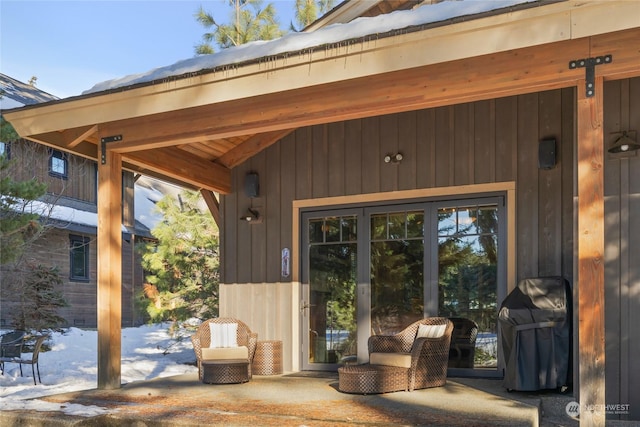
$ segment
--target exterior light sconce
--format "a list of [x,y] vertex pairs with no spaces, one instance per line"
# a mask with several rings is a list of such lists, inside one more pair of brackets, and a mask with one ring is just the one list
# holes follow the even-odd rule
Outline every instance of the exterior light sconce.
[[401,153],[397,153],[395,154],[387,154],[384,158],[384,162],[387,163],[399,163],[403,160],[403,156]]
[[614,133],[614,134],[619,135],[613,142],[608,150],[609,153],[623,153],[635,151],[640,149],[640,143],[637,142],[635,138],[633,138],[628,134],[636,135],[636,131],[631,130],[627,131],[623,131]]
[[240,216],[240,220],[245,221],[251,224],[256,224],[261,223],[263,222],[263,218],[262,218],[257,210],[250,208],[248,208],[246,214],[241,217]]

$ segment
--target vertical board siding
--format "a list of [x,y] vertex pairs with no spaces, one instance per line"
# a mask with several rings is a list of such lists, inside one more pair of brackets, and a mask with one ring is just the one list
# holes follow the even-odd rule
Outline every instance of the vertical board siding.
[[[640,405],[636,391],[640,385],[640,375],[635,362],[640,351],[637,326],[640,322],[640,266],[636,259],[640,249],[640,163],[639,153],[623,154],[605,153],[605,292],[606,378],[607,403],[630,404],[630,416],[621,419],[640,419]],[[621,130],[640,130],[640,77],[635,79],[605,82],[604,103],[605,116],[603,130],[605,148],[608,148]]]
[[538,94],[531,94],[518,97],[517,114],[517,150],[515,154],[517,158],[517,245],[518,251],[517,256],[518,276],[523,277],[532,277],[538,275],[538,245],[539,227],[537,209],[539,193],[538,180]]
[[[562,275],[562,216],[558,210],[562,205],[562,169],[558,167],[538,171],[538,181],[539,193],[538,202],[539,234],[538,238],[539,262],[537,276],[557,276]],[[562,112],[561,91],[551,91],[539,93],[539,129],[537,133],[541,139],[556,139],[556,153],[558,150],[558,145],[564,142],[559,139],[562,133]]]
[[[291,207],[294,200],[405,190],[517,180],[517,274],[519,278],[547,274],[562,275],[570,279],[573,275],[573,263],[563,263],[562,259],[572,259],[572,240],[562,239],[572,230],[573,216],[562,216],[573,211],[572,161],[561,162],[552,170],[538,170],[538,141],[545,137],[555,137],[564,154],[573,151],[573,89],[499,99],[301,128],[233,170],[234,193],[222,197],[225,222],[223,283],[255,283],[280,281],[280,254],[283,247],[292,248]],[[259,172],[263,195],[256,199],[247,199],[243,191],[243,177],[250,169]],[[264,215],[264,224],[250,225],[237,219],[249,206],[260,206]],[[405,156],[399,164],[386,164],[383,159],[385,155],[400,152]]]
[[345,187],[344,194],[348,195],[359,194],[362,192],[362,171],[363,167],[362,163],[363,151],[362,147],[363,143],[362,138],[362,120],[353,120],[345,123],[345,132],[344,137],[345,143],[344,160],[344,164],[350,166],[345,168]]

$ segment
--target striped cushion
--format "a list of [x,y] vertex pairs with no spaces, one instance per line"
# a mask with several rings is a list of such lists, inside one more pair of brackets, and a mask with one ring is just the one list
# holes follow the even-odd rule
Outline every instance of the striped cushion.
[[438,338],[442,337],[446,329],[447,325],[443,324],[439,325],[419,325],[417,334],[416,338],[426,337],[427,338]]
[[211,322],[209,326],[211,335],[210,348],[219,348],[238,347],[237,337],[238,323],[223,323],[217,324]]

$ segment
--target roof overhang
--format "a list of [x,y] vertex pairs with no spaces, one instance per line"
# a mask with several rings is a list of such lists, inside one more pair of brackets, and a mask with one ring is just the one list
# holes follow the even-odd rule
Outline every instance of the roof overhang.
[[569,60],[612,53],[614,62],[607,64],[607,75],[622,77],[640,74],[640,2],[618,1],[576,1],[572,0],[506,12],[472,20],[414,28],[332,44],[150,83],[70,98],[50,103],[2,112],[21,136],[64,150],[99,160],[102,138],[121,134],[122,140],[108,143],[108,149],[121,153],[125,167],[192,187],[227,193],[231,191],[230,170],[297,127],[569,86],[584,78],[584,70],[568,68]]

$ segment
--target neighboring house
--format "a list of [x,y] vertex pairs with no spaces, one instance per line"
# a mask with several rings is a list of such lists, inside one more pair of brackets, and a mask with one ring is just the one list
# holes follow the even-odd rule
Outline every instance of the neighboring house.
[[[640,351],[638,324],[640,309],[640,266],[633,254],[640,253],[640,169],[636,131],[640,130],[640,1],[567,1],[551,2],[448,1],[377,17],[348,20],[315,31],[226,51],[98,85],[81,96],[5,113],[20,134],[74,152],[95,153],[101,147],[106,162],[99,164],[102,200],[116,200],[122,168],[163,176],[201,190],[220,226],[221,244],[220,316],[238,316],[264,339],[282,339],[286,371],[335,369],[341,359],[367,361],[366,339],[373,333],[395,329],[415,316],[469,316],[481,326],[476,364],[451,374],[501,376],[504,365],[496,339],[498,307],[520,279],[535,276],[562,276],[571,283],[574,294],[574,396],[592,410],[581,412],[580,423],[603,426],[605,417],[640,420],[640,364],[634,362]],[[113,309],[99,321],[99,351],[114,363],[99,365],[99,388],[120,387],[119,335],[109,333],[118,319],[119,295],[112,297]],[[113,237],[120,221],[107,204],[98,208],[106,264],[100,272],[98,291],[108,297],[120,242]],[[605,405],[628,405],[626,414],[605,414]],[[356,8],[365,2],[345,2],[332,13]],[[464,251],[476,258],[459,262]],[[393,2],[371,2],[367,4],[390,6]],[[212,192],[221,193],[219,205]]]
[[[23,139],[13,141],[0,141],[0,151],[8,155],[12,162],[9,173],[14,180],[22,181],[34,178],[47,184],[47,194],[37,203],[32,204],[31,209],[40,215],[48,230],[22,257],[21,265],[38,264],[58,267],[64,281],[62,292],[70,306],[60,309],[59,314],[67,320],[67,326],[96,328],[97,324],[97,290],[96,283],[97,249],[96,242],[97,218],[97,167],[95,161]],[[124,242],[122,256],[122,326],[132,326],[144,323],[144,316],[135,308],[136,293],[140,291],[144,278],[138,254],[134,250],[134,245],[151,238],[150,229],[158,219],[158,215],[152,212],[153,199],[159,199],[163,194],[155,188],[161,184],[145,179],[137,182],[133,173],[124,171],[123,176],[123,196],[122,237]],[[57,97],[0,73],[1,109],[5,109],[59,100]],[[6,265],[2,267],[2,285],[0,289],[0,328],[11,327],[12,305],[16,302],[6,290],[6,284],[13,279]]]

